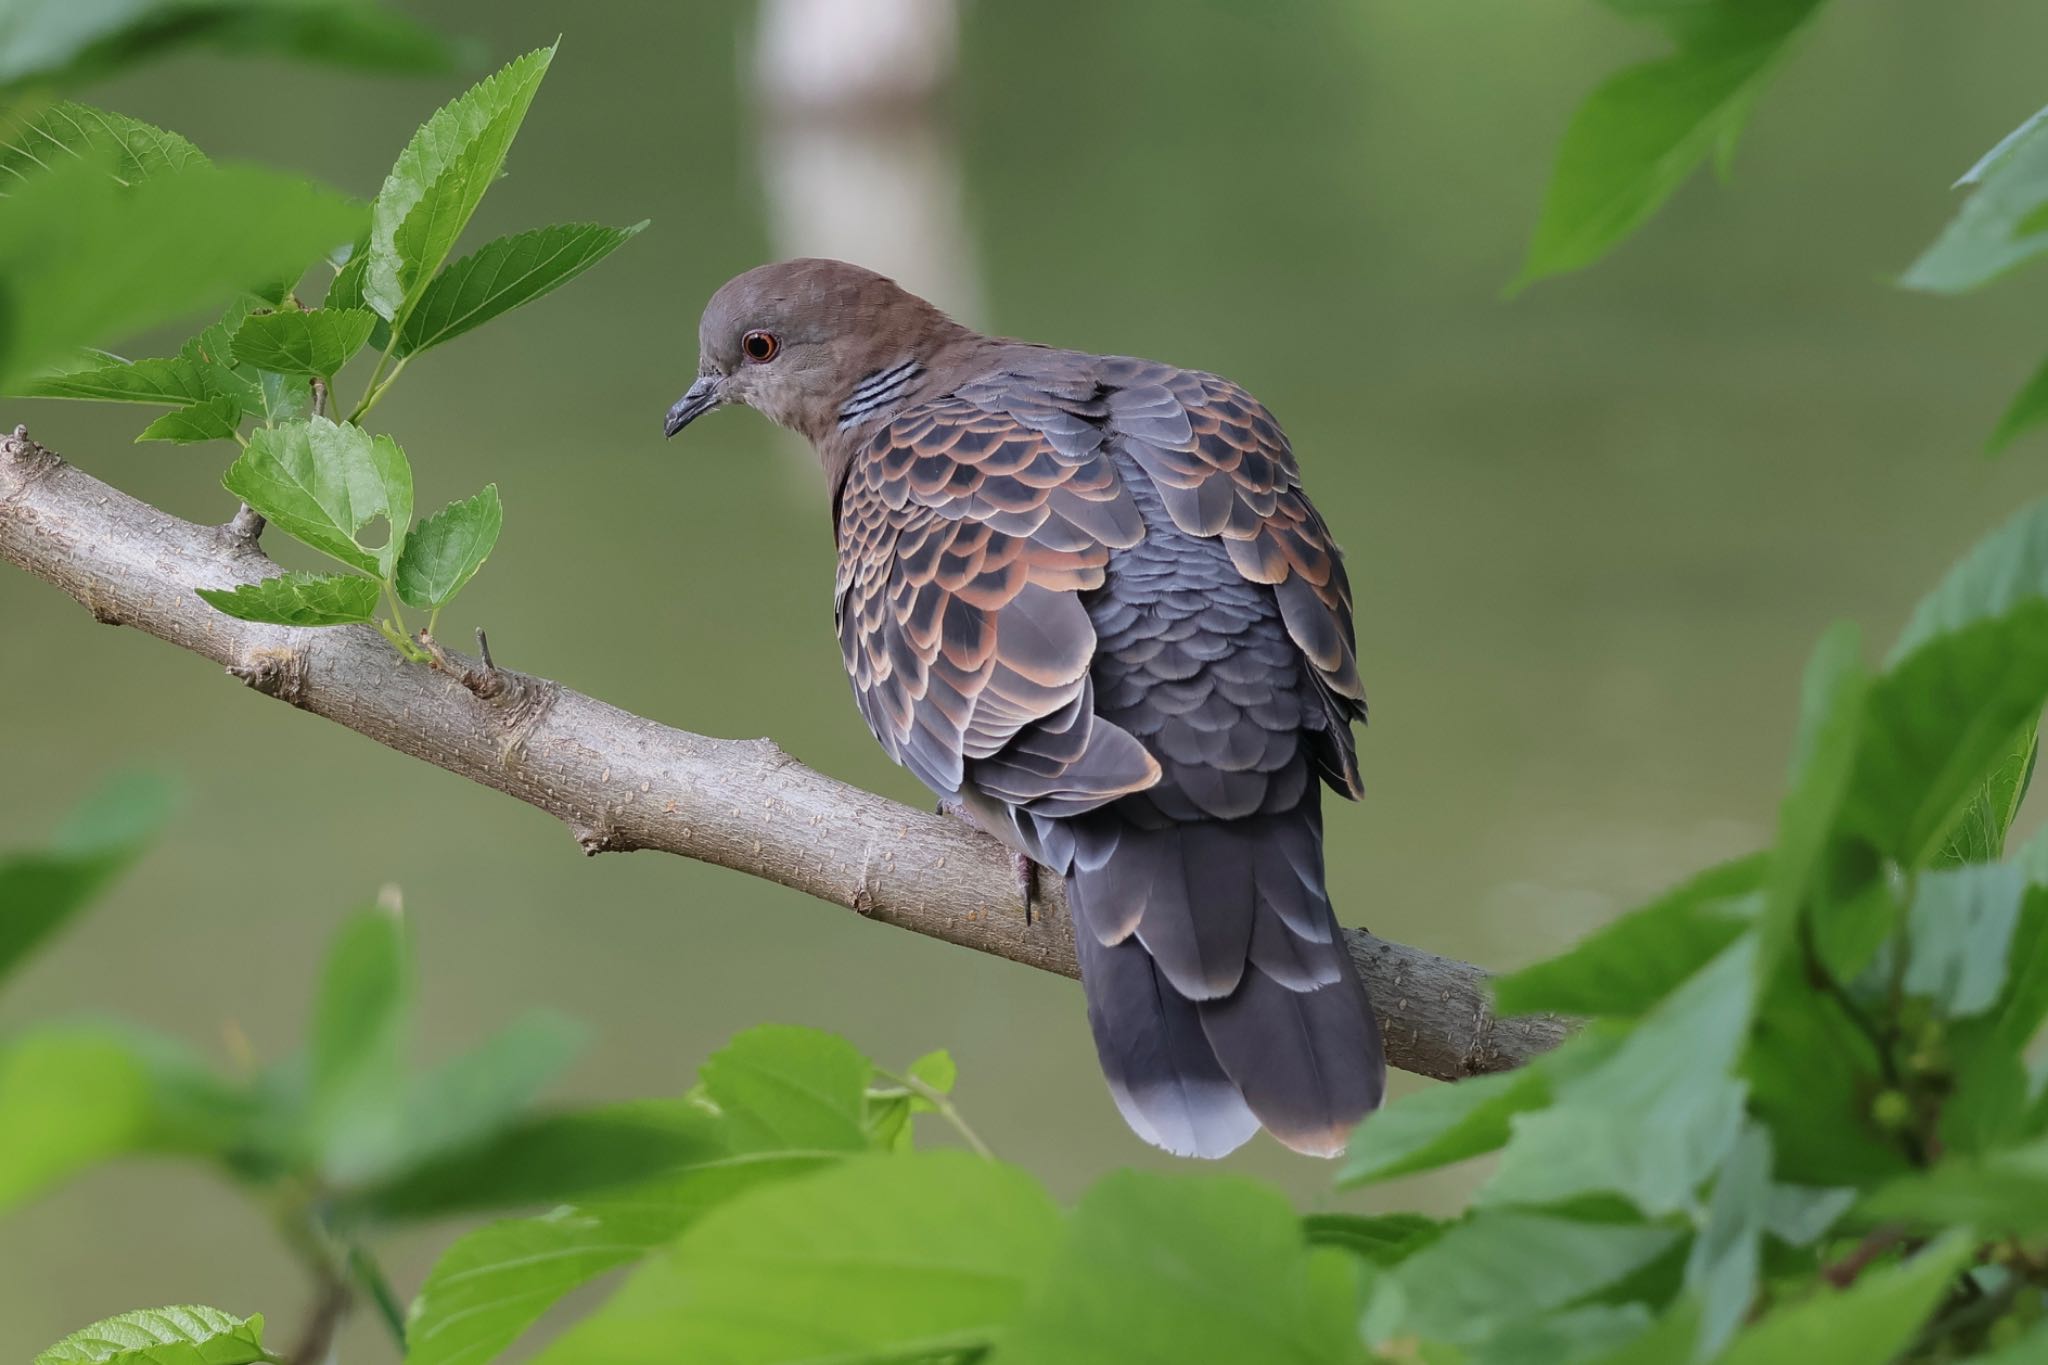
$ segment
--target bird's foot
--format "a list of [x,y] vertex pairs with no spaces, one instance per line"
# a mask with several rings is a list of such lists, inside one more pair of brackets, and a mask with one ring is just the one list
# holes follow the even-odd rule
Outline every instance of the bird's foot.
[[[1013,875],[1027,927],[1035,922],[1037,864],[1025,854],[1012,852],[1011,857],[1013,865]],[[941,797],[936,804],[936,814],[953,818],[982,833],[990,833],[972,813],[964,801],[957,797]]]
[[1034,924],[1034,912],[1036,901],[1037,864],[1025,854],[1013,853],[1012,858],[1014,875],[1021,902],[1026,925]]

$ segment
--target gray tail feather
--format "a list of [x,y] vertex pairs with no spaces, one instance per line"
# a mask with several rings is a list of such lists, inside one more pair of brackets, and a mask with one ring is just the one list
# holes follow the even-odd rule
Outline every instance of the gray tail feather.
[[1139,1136],[1176,1154],[1216,1158],[1233,1150],[1262,1125],[1290,1148],[1313,1155],[1338,1156],[1357,1123],[1380,1103],[1386,1078],[1380,1030],[1323,888],[1319,811],[1307,804],[1290,813],[1143,829],[1110,808],[1067,823],[1074,848],[1067,879],[1082,975],[1100,1061],[1119,1108]]

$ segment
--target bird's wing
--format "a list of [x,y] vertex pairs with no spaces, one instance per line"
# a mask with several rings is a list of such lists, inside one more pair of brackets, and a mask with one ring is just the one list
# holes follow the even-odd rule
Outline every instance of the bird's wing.
[[1109,554],[1143,538],[1143,522],[1101,450],[1063,451],[1046,431],[955,397],[920,405],[891,421],[856,457],[839,494],[835,608],[844,658],[863,714],[886,751],[937,792],[956,793],[970,777],[976,790],[1048,816],[1077,813],[1157,782],[1160,766],[1129,733],[1094,715],[1089,674],[1097,637],[1079,593],[1102,585]]
[[[1348,724],[1366,716],[1365,693],[1358,674],[1351,590],[1339,550],[1324,520],[1303,491],[1300,472],[1286,436],[1266,408],[1240,386],[1219,376],[1134,358],[1111,357],[1097,364],[1099,416],[1072,401],[1051,402],[1027,389],[995,383],[962,392],[979,404],[1044,430],[1058,446],[1091,449],[1105,429],[1150,478],[1176,528],[1191,535],[1221,539],[1235,568],[1248,580],[1272,587],[1288,634],[1314,669],[1331,719],[1322,766],[1335,787],[1356,799],[1363,792]],[[1077,413],[1094,419],[1076,423]]]

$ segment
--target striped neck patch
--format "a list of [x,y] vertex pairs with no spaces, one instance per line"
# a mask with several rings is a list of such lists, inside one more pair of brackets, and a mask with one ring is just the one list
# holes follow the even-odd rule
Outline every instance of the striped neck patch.
[[839,426],[842,430],[857,424],[877,411],[901,398],[924,372],[922,365],[914,359],[907,359],[894,366],[872,373],[860,382],[839,410]]

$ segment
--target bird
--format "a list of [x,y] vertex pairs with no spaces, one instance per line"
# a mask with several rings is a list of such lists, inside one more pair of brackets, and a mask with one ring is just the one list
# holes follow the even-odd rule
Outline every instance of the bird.
[[1094,1045],[1116,1106],[1139,1138],[1182,1157],[1221,1158],[1263,1128],[1296,1152],[1336,1157],[1385,1092],[1382,1032],[1331,905],[1324,871],[1321,789],[1363,795],[1352,725],[1365,719],[1348,578],[1327,524],[1307,496],[1288,440],[1268,410],[1235,382],[1199,370],[982,335],[881,275],[843,261],[803,258],[759,266],[727,281],[703,308],[696,375],[664,420],[669,438],[718,407],[747,406],[812,444],[830,489],[837,550],[833,611],[858,709],[884,750],[954,810],[1064,881]]

